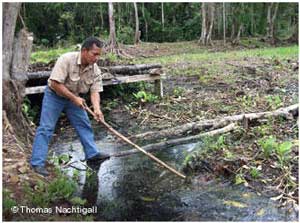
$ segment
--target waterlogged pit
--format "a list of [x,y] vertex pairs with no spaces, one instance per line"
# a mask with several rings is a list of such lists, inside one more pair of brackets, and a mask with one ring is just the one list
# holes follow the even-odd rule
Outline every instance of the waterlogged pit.
[[[193,178],[191,182],[186,182],[167,170],[160,167],[146,156],[140,153],[121,157],[114,157],[102,163],[99,169],[92,173],[87,175],[85,171],[79,171],[79,194],[88,201],[88,206],[97,205],[98,209],[96,220],[101,221],[222,221],[292,221],[297,219],[297,214],[278,207],[279,204],[244,187],[235,185],[225,180],[218,180],[212,179],[204,180],[198,177]],[[176,169],[180,169],[185,157],[187,153],[193,151],[195,144],[190,144],[173,147],[153,154]],[[67,153],[71,155],[73,161],[85,159],[81,144],[78,140],[73,142],[61,144],[54,144],[53,149],[56,154]],[[112,154],[120,151],[132,149],[124,145],[116,144],[114,139],[109,136],[104,136],[96,142],[102,150],[108,153]],[[72,165],[78,169],[86,169],[84,163],[76,162]],[[71,176],[74,169],[73,167],[68,167],[67,171]]]

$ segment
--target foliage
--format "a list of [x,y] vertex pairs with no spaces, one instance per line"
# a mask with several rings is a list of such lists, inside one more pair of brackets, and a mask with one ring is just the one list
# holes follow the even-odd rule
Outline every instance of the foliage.
[[179,97],[183,96],[184,92],[185,92],[185,88],[181,87],[175,87],[173,90],[173,94],[175,97]]
[[3,202],[2,200],[3,204],[3,210],[4,214],[6,212],[10,212],[12,207],[16,206],[17,204],[15,200],[11,196],[12,192],[7,189],[3,189]]
[[52,204],[63,201],[67,201],[71,199],[75,191],[77,186],[75,182],[66,176],[62,174],[59,174],[55,179],[48,184],[40,180],[37,181],[36,185],[32,189],[28,184],[25,188],[25,194],[27,199],[26,199],[29,204],[33,206],[44,207],[49,207],[50,204]]
[[[29,30],[34,33],[35,37],[34,41],[38,45],[52,47],[57,44],[62,45],[67,42],[75,44],[80,43],[88,36],[99,36],[104,39],[107,39],[109,27],[108,16],[108,8],[107,3],[68,3],[25,3],[21,9],[21,13]],[[201,2],[164,2],[164,24],[162,21],[162,4],[159,2],[142,2],[137,3],[142,41],[159,42],[170,42],[195,40],[199,39],[201,31]],[[266,3],[225,3],[226,15],[226,32],[228,38],[232,30],[233,25],[237,26],[237,23],[243,23],[243,29],[242,36],[260,36],[265,35],[267,23],[266,18]],[[114,15],[118,40],[122,43],[133,43],[135,24],[134,11],[132,2],[127,2],[123,3],[114,3],[115,7]],[[297,25],[298,11],[297,3],[279,3],[279,8],[275,24],[276,35],[281,38],[288,38],[293,34]],[[223,3],[215,3],[215,15],[212,39],[223,39],[223,34],[222,17]],[[17,26],[19,29],[23,26],[19,20]]]
[[187,154],[183,163],[183,166],[187,166],[199,159],[204,158],[205,160],[205,156],[215,151],[218,151],[223,149],[225,152],[225,157],[227,153],[227,158],[229,158],[229,159],[233,157],[233,154],[225,148],[227,148],[227,147],[225,135],[222,135],[218,137],[213,137],[207,136],[209,137],[204,137],[201,143],[198,143],[195,147],[195,151],[189,154]]
[[258,143],[260,146],[262,150],[264,155],[266,158],[270,157],[271,154],[275,154],[278,159],[280,167],[283,168],[287,163],[287,162],[290,158],[289,154],[290,154],[292,150],[291,150],[293,145],[292,142],[288,141],[280,142],[282,143],[277,142],[276,138],[272,136],[267,137],[269,138],[263,138],[258,141]]
[[276,152],[278,159],[280,163],[280,166],[283,167],[287,162],[290,158],[289,153],[290,155],[291,149],[293,144],[291,142],[287,141],[285,142],[284,142],[280,144],[276,147]]
[[154,95],[150,93],[148,93],[142,90],[143,91],[136,92],[138,93],[133,93],[134,97],[140,102],[143,103],[151,102],[150,103],[152,102],[156,102],[158,100],[158,96]]
[[30,121],[35,122],[39,114],[39,107],[37,106],[33,106],[32,108],[30,100],[29,101],[28,97],[25,97],[22,105],[22,111],[23,113]]
[[250,171],[250,175],[254,178],[256,179],[257,178],[261,176],[261,173],[259,168],[255,167],[251,167]]
[[273,95],[275,96],[270,95],[266,97],[268,103],[270,107],[274,110],[282,106],[283,106],[283,102],[280,96],[278,95]]
[[77,51],[76,50],[75,46],[73,46],[66,48],[62,48],[47,50],[42,50],[34,52],[31,55],[30,62],[33,63],[39,62],[44,63],[49,63],[49,62],[57,60],[58,57],[65,53],[73,51]]
[[258,143],[260,146],[263,152],[264,156],[268,158],[278,145],[276,141],[276,138],[272,136],[271,136],[267,138],[263,138],[258,141]]
[[74,205],[83,205],[88,201],[85,199],[83,199],[79,197],[74,197],[69,201]]
[[120,29],[118,31],[117,35],[118,41],[124,44],[133,44],[134,42],[134,32],[135,32],[132,27],[124,26],[125,27],[120,27]]

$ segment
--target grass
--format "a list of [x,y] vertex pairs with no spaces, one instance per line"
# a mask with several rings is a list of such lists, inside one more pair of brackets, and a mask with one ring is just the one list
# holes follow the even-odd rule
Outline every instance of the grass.
[[274,58],[283,59],[297,56],[299,51],[297,45],[285,47],[269,48],[251,49],[247,50],[238,50],[226,52],[209,52],[206,50],[201,49],[201,52],[193,53],[186,53],[166,56],[162,56],[158,58],[154,58],[140,59],[135,60],[135,63],[153,63],[158,62],[162,64],[162,65],[166,65],[176,63],[182,63],[187,61],[191,62],[208,61],[215,61],[227,59],[239,59],[245,57],[253,57],[270,58],[270,59]]
[[[274,58],[283,59],[297,56],[299,51],[297,45],[290,46],[284,47],[263,47],[255,49],[240,50],[236,50],[224,52],[210,52],[206,49],[198,45],[193,41],[188,42],[162,43],[161,44],[151,43],[145,43],[141,45],[141,48],[148,49],[150,50],[159,46],[159,51],[163,51],[173,55],[156,56],[149,58],[137,58],[132,61],[135,63],[160,63],[165,66],[176,63],[183,63],[187,61],[191,63],[196,62],[201,62],[218,61],[226,59],[239,59],[245,57],[251,57]],[[75,51],[75,46],[70,46],[72,47],[46,50],[42,50],[32,53],[31,58],[31,63],[40,62],[47,63],[58,58],[61,55],[66,52]]]
[[30,63],[35,63],[39,62],[44,63],[48,63],[53,60],[55,60],[61,55],[68,52],[76,51],[75,48],[76,47],[70,47],[68,48],[62,48],[46,50],[37,51],[31,54]]

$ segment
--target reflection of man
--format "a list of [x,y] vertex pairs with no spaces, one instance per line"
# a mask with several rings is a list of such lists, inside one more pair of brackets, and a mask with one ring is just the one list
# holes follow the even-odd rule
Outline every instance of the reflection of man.
[[90,207],[91,207],[97,204],[98,193],[99,183],[98,173],[101,165],[103,161],[99,161],[99,162],[96,163],[96,162],[89,166],[91,169],[92,173],[90,174],[86,174],[86,178],[85,183],[82,190],[82,195],[81,197],[87,201],[85,205],[85,206]]
[[93,132],[87,113],[84,109],[85,101],[79,94],[90,92],[90,97],[96,120],[104,119],[100,107],[100,97],[99,92],[103,91],[101,73],[96,63],[104,43],[93,37],[88,37],[83,44],[80,52],[72,52],[62,55],[57,61],[48,81],[48,85],[44,93],[40,122],[35,137],[32,150],[31,165],[36,172],[44,176],[49,175],[45,167],[45,162],[47,158],[49,140],[51,139],[58,119],[62,111],[64,110],[71,124],[75,129],[80,138],[88,164],[107,158],[108,156],[99,152],[95,143]]

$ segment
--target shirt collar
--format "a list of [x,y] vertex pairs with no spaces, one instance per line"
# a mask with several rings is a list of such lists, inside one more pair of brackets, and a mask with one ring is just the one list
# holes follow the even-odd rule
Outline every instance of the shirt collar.
[[[78,52],[77,61],[77,65],[79,65],[80,67],[81,63],[81,52]],[[84,71],[88,70],[87,69],[91,70],[94,66],[94,64],[92,64],[88,65],[87,67],[85,67]]]
[[78,52],[77,59],[77,65],[81,65],[81,52]]

